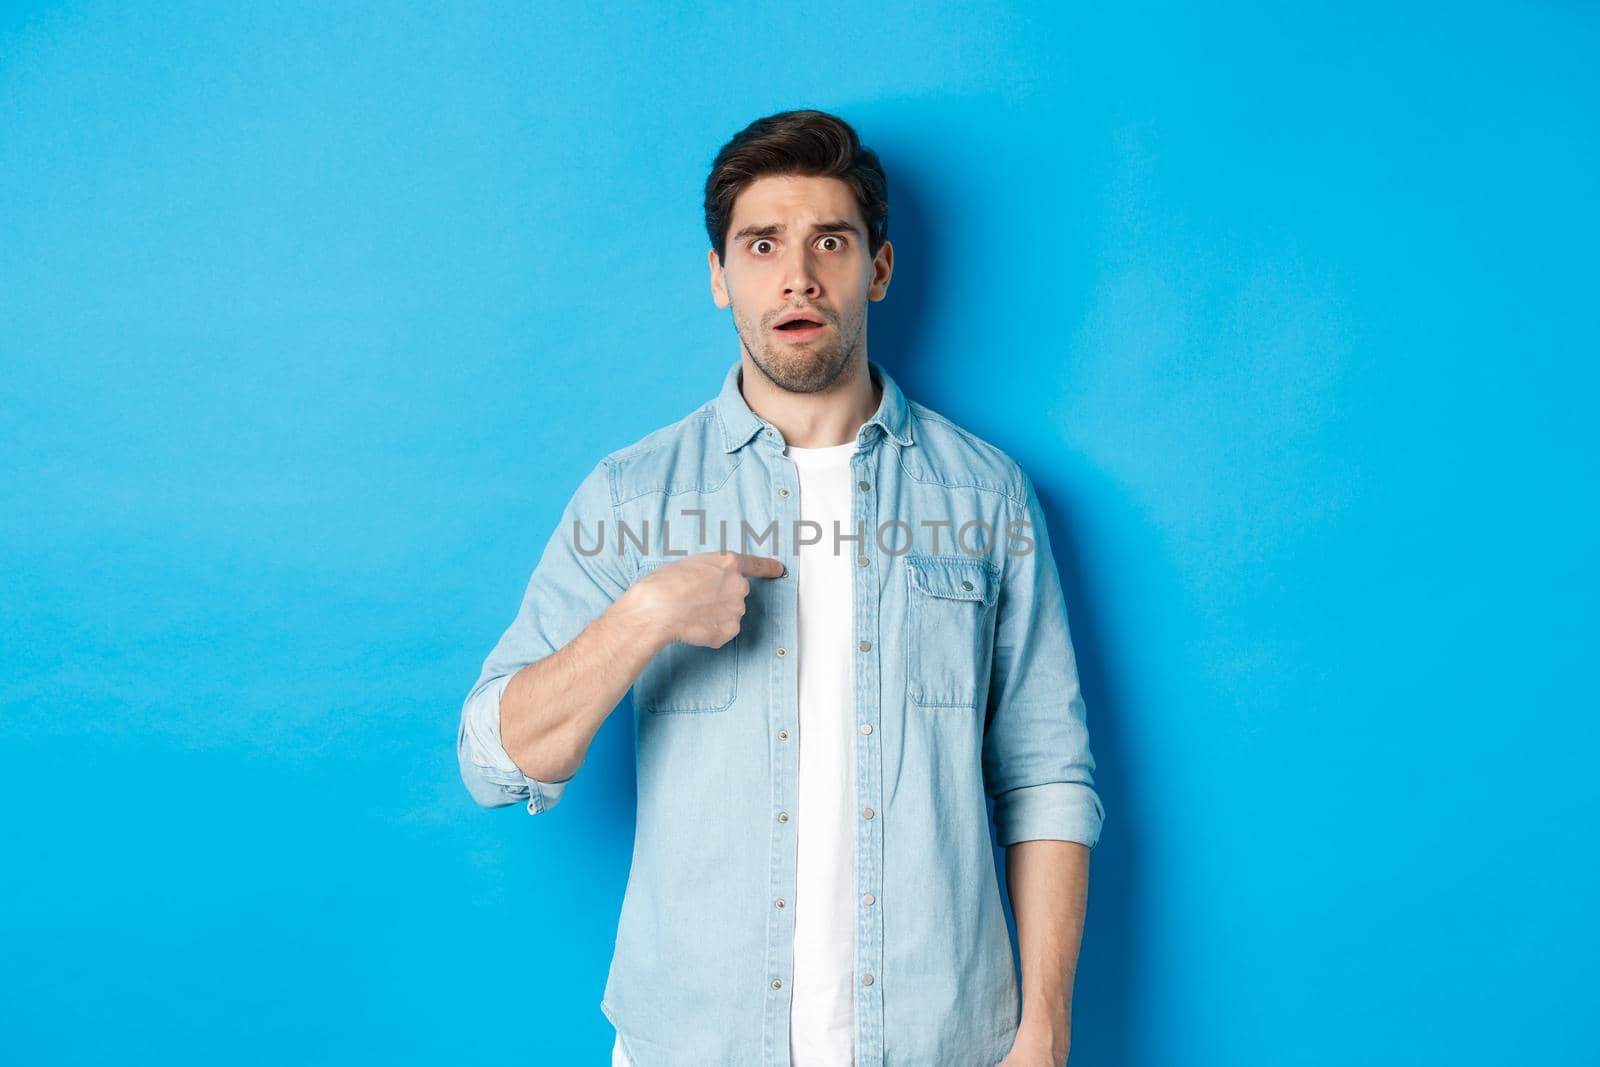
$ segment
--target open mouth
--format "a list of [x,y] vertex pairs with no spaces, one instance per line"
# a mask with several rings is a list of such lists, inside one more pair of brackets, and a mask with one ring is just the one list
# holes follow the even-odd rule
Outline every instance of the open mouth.
[[826,328],[826,323],[819,320],[801,318],[793,320],[774,327],[775,332],[783,333],[785,341],[797,343],[819,336]]

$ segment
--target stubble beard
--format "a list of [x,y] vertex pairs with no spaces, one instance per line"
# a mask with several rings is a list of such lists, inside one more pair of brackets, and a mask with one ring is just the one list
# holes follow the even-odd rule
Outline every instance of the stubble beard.
[[[834,329],[812,344],[791,345],[774,336],[771,329],[752,324],[735,312],[735,321],[743,347],[757,367],[780,388],[794,393],[815,393],[824,391],[834,384],[849,366],[860,345],[864,314],[847,315],[837,322]],[[751,343],[753,334],[757,343]]]

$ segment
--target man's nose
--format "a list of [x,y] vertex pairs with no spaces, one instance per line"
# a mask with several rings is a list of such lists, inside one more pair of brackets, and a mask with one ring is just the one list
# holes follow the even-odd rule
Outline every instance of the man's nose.
[[809,253],[803,249],[791,254],[786,264],[785,283],[785,297],[801,293],[812,299],[820,296],[820,285]]

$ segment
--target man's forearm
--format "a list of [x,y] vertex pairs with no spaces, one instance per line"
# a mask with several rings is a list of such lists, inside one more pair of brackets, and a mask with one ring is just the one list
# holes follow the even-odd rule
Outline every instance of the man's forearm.
[[500,701],[501,741],[507,753],[527,777],[543,781],[560,781],[576,773],[604,719],[612,712],[656,652],[668,642],[627,592],[568,644],[544,658],[519,670],[506,685]]
[[1078,842],[1051,840],[1028,840],[1009,845],[1006,856],[1007,883],[1016,924],[1022,979],[1022,1016],[1020,1030],[1046,1040],[1064,1061],[1070,1043],[1072,994],[1086,908],[1090,848]]

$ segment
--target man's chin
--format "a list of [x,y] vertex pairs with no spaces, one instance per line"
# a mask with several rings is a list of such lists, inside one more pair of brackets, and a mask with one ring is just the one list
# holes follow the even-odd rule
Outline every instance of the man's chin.
[[818,354],[814,356],[793,353],[777,354],[769,350],[764,359],[763,369],[772,381],[788,392],[809,393],[821,391],[837,380],[843,368],[835,364],[830,354]]

